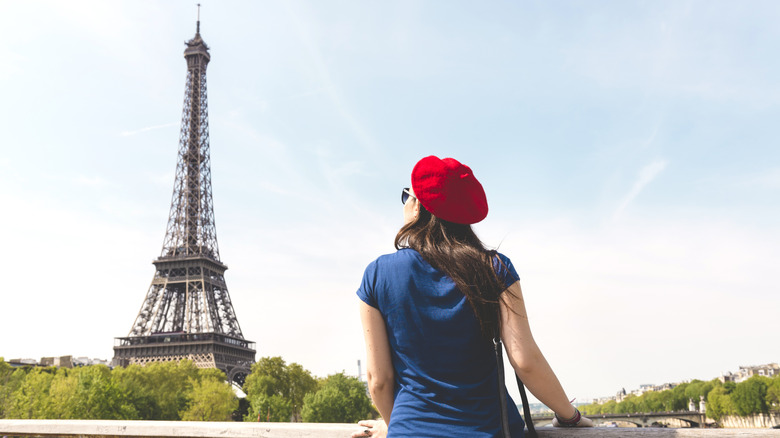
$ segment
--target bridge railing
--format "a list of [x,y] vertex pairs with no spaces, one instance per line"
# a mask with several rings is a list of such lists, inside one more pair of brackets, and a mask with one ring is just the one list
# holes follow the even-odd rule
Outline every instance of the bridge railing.
[[[15,437],[112,438],[164,438],[345,438],[360,430],[358,426],[351,424],[275,423],[136,421],[86,420],[0,420],[0,436]],[[771,437],[780,438],[780,430],[766,429],[682,429],[660,428],[579,428],[572,429],[553,428],[537,428],[539,437],[552,438],[639,437],[643,438],[702,437],[730,438],[735,437]]]
[[[649,412],[645,413],[639,412],[614,414],[591,414],[586,416],[597,425],[601,425],[614,422],[631,423],[643,427],[652,427],[662,423],[668,424],[668,420],[674,420],[689,425],[677,427],[711,427],[715,422],[706,418],[705,414],[697,411],[668,411],[666,412]],[[540,414],[532,416],[534,422],[537,426],[542,425],[551,425],[553,419],[553,415]]]

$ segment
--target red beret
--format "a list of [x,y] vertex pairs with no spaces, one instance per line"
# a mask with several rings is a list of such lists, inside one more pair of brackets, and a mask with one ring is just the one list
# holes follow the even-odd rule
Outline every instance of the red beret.
[[415,166],[412,172],[412,186],[415,196],[427,210],[440,219],[460,224],[472,224],[482,221],[488,214],[488,205],[483,187],[475,177],[471,169],[452,158],[441,159],[435,156],[429,156],[420,160]]

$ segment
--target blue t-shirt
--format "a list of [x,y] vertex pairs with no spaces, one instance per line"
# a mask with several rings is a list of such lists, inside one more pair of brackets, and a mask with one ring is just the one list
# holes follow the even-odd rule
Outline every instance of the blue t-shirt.
[[[500,408],[498,390],[496,358],[491,340],[482,337],[478,321],[464,294],[457,288],[453,280],[429,264],[414,249],[401,249],[395,253],[381,256],[367,266],[357,294],[361,300],[380,311],[386,324],[395,376],[395,396],[388,437],[435,437],[494,438],[500,436]],[[496,271],[507,288],[520,278],[508,257],[498,254],[503,264],[496,263]],[[510,428],[512,437],[522,437],[524,424],[513,402],[507,393]]]

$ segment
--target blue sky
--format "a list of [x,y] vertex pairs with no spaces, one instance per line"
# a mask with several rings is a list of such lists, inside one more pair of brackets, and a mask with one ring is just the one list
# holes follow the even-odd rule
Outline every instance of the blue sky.
[[[777,122],[780,117],[779,6],[776,2],[666,1],[534,2],[394,1],[257,1],[202,2],[201,33],[211,50],[208,81],[213,191],[219,244],[231,297],[245,336],[257,342],[258,356],[280,355],[322,376],[343,370],[355,374],[364,354],[354,293],[366,264],[389,251],[401,220],[400,193],[416,160],[429,154],[454,157],[471,166],[487,190],[491,213],[476,229],[486,244],[507,253],[518,267],[535,336],[571,397],[585,399],[653,383],[715,377],[738,366],[780,361],[777,343],[780,164]],[[5,232],[0,259],[3,277],[0,355],[10,358],[66,355],[111,358],[114,337],[126,335],[145,296],[162,243],[172,190],[186,72],[182,43],[195,34],[195,2],[25,2],[0,0],[0,226]]]

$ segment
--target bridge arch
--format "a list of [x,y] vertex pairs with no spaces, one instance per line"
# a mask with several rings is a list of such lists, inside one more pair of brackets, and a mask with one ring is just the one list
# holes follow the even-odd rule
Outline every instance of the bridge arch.
[[251,373],[251,369],[247,367],[237,366],[231,369],[227,374],[227,381],[235,383],[240,389],[244,383],[247,376]]

